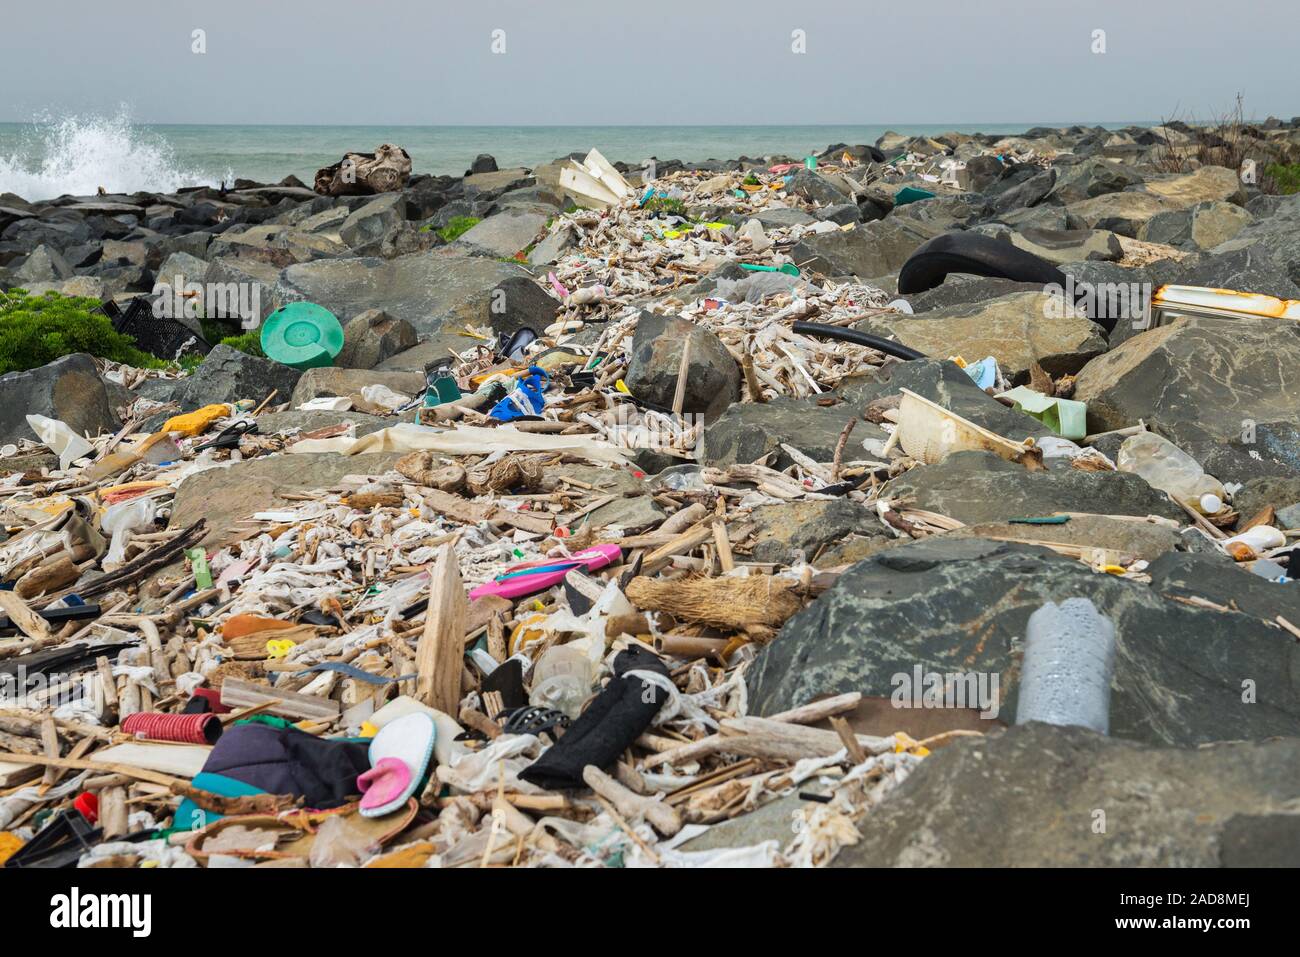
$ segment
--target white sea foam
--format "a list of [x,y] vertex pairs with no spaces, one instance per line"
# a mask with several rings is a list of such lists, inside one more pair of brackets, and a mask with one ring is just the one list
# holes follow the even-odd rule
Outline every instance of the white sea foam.
[[170,192],[185,186],[219,185],[222,176],[181,167],[170,144],[163,137],[135,126],[124,111],[115,116],[72,116],[38,119],[24,137],[18,151],[0,155],[0,192],[11,192],[30,201],[50,199],[63,195],[94,195],[100,186],[110,193],[129,193],[137,191]]

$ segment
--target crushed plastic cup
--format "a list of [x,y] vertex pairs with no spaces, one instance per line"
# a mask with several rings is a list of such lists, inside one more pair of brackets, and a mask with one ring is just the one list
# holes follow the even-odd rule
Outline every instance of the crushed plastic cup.
[[94,447],[88,440],[74,431],[65,422],[36,414],[28,414],[26,419],[33,432],[59,457],[61,470],[67,470],[71,463],[93,451]]

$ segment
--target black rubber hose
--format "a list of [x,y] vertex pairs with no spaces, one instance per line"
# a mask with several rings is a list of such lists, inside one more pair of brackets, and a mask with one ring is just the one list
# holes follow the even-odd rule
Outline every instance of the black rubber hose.
[[918,247],[906,261],[899,273],[898,288],[900,295],[919,293],[939,286],[949,273],[955,272],[1043,285],[1057,284],[1064,288],[1066,280],[1064,273],[1053,264],[1008,242],[978,233],[956,232],[937,236]]
[[[1068,288],[1068,280],[1064,272],[1049,261],[1019,248],[1007,241],[972,232],[952,232],[933,238],[916,249],[905,263],[899,273],[898,288],[900,295],[919,293],[940,286],[949,273],[961,273],[1057,287],[1063,291]],[[1097,309],[1089,317],[1109,334],[1114,328],[1116,318],[1105,314],[1104,310]]]
[[817,338],[839,340],[869,347],[903,360],[912,360],[929,358],[924,354],[893,341],[854,329],[824,324],[801,321],[796,321],[792,327],[793,332]]

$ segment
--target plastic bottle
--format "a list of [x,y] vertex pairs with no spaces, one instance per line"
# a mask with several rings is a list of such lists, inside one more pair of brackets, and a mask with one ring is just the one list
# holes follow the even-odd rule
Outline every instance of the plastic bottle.
[[1155,488],[1163,490],[1176,499],[1198,509],[1202,508],[1202,498],[1211,494],[1221,502],[1226,498],[1226,491],[1220,482],[1205,473],[1195,459],[1169,441],[1151,432],[1143,432],[1125,439],[1117,454],[1116,463],[1118,471],[1136,473]]
[[532,689],[529,699],[531,705],[559,710],[572,718],[577,718],[582,705],[590,695],[593,676],[592,661],[584,648],[571,645],[555,645],[546,650],[537,661],[532,676]]
[[1058,725],[1082,726],[1103,734],[1108,734],[1110,685],[1114,667],[1115,637],[1113,624],[1098,612],[1090,600],[1085,598],[1069,598],[1059,605],[1049,602],[1034,612],[1029,618],[1016,719],[1016,724],[1037,721]]

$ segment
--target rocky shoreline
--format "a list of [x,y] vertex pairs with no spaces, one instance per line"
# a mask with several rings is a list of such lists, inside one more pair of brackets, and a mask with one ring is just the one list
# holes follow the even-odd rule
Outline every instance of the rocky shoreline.
[[[324,196],[299,181],[33,201],[0,194],[0,287],[118,302],[176,295],[174,316],[198,338],[247,333],[287,303],[319,303],[343,324],[344,348],[331,366],[301,370],[215,342],[186,368],[140,369],[80,353],[0,377],[0,577],[37,611],[90,588],[106,620],[52,632],[3,606],[18,634],[0,632],[0,667],[78,641],[114,640],[113,708],[0,703],[0,792],[48,772],[36,759],[88,752],[63,724],[53,748],[39,739],[48,716],[120,731],[122,693],[175,713],[195,691],[233,681],[319,700],[330,715],[315,733],[353,731],[390,697],[412,695],[486,737],[462,764],[440,756],[436,788],[370,858],[453,865],[498,855],[488,836],[497,770],[466,770],[503,740],[485,680],[515,649],[502,638],[538,627],[548,649],[591,636],[659,653],[689,710],[630,738],[618,779],[712,829],[677,846],[644,821],[618,851],[652,863],[703,863],[722,853],[747,864],[1237,866],[1300,858],[1300,749],[1300,324],[1280,312],[1191,315],[1152,328],[1150,301],[1161,287],[1192,286],[1300,301],[1300,195],[1283,195],[1269,170],[1300,163],[1300,118],[1223,128],[1032,129],[1019,136],[885,137],[805,156],[596,168],[585,151],[533,169],[501,169],[486,155],[461,177],[402,174],[388,192]],[[450,701],[408,681],[429,618],[397,614],[423,591],[484,585],[512,564],[618,543],[618,613],[590,609],[595,592],[555,585],[535,602],[469,603],[464,634],[494,665],[455,655]],[[1017,719],[1029,616],[1044,605],[1082,596],[1114,627],[1108,734]],[[524,864],[584,863],[602,809],[558,803],[524,771],[540,752],[503,749]],[[389,680],[376,686],[332,671],[286,676],[264,651],[233,653],[226,622],[251,613],[314,631],[284,658],[293,665],[348,662]],[[891,705],[903,674],[992,676],[996,707]],[[498,417],[484,382],[497,373],[514,388],[532,364],[547,372],[541,406]],[[103,514],[147,487],[158,507],[114,555]],[[172,553],[129,581],[111,578],[165,543],[184,540],[207,564]],[[779,592],[746,619],[730,589],[759,575]],[[34,432],[29,415],[64,423],[87,446],[76,455]],[[590,707],[619,682],[621,666],[601,665],[583,697]],[[710,595],[708,613],[654,586],[689,581]],[[459,398],[440,405],[418,399],[438,375],[454,381]],[[533,820],[560,807],[575,824],[559,841]],[[258,428],[220,449],[201,446],[241,418]],[[782,737],[794,712],[828,696],[839,702]],[[164,791],[143,802],[160,830],[178,802]],[[195,431],[177,430],[176,416],[224,405]],[[1074,402],[1087,406],[1073,442],[1063,438]],[[796,789],[795,755],[822,761]],[[1101,839],[1091,824],[1098,807],[1119,823]],[[27,822],[0,799],[0,832]],[[833,338],[835,329],[876,337],[874,346]],[[94,680],[96,653],[67,670]],[[527,330],[537,339],[512,355],[507,340]],[[807,826],[790,841],[791,813]],[[794,796],[818,787],[826,803]]]

